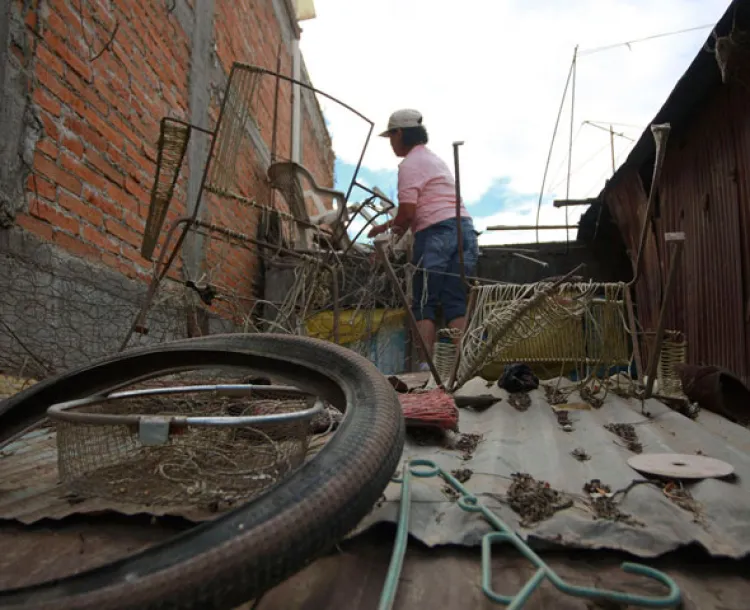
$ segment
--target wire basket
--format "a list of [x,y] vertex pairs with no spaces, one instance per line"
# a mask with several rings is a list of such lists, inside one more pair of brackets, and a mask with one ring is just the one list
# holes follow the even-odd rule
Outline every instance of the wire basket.
[[322,410],[322,403],[294,388],[282,386],[213,385],[146,389],[93,397],[49,407],[48,415],[57,422],[58,469],[61,480],[73,493],[85,497],[100,497],[151,505],[172,505],[227,506],[253,498],[304,462],[308,446],[310,418]]
[[663,396],[672,397],[684,397],[682,383],[675,366],[679,364],[685,364],[687,355],[687,342],[680,331],[666,330],[658,362],[657,379],[659,386],[659,394]]

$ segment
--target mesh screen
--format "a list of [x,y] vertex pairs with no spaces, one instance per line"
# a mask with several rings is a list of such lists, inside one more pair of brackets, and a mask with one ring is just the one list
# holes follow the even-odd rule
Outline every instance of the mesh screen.
[[[74,493],[86,497],[107,497],[129,502],[166,505],[229,505],[255,497],[303,462],[307,451],[310,421],[303,421],[256,426],[210,427],[192,427],[173,429],[166,444],[157,446],[145,446],[139,441],[138,426],[59,422],[57,435],[59,472],[62,480]],[[262,415],[304,410],[312,406],[311,400],[298,396],[258,391],[247,397],[223,397],[194,395],[138,397],[80,408],[76,412],[113,414],[219,416]]]

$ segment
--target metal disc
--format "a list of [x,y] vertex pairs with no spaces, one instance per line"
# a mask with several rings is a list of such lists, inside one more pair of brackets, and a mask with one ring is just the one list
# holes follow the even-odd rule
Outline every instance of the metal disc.
[[640,472],[657,476],[679,479],[698,479],[728,476],[734,472],[733,466],[720,460],[704,456],[686,454],[654,453],[652,454],[642,454],[631,457],[627,462],[631,467]]

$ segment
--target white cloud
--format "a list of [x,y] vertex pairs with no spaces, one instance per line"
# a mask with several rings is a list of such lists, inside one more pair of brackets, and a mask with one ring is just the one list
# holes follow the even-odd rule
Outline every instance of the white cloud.
[[[317,19],[303,22],[302,49],[314,86],[338,97],[376,122],[364,165],[372,169],[396,168],[397,162],[386,140],[376,137],[395,108],[411,106],[423,111],[433,147],[452,166],[452,140],[465,140],[461,153],[462,190],[467,201],[477,200],[497,178],[510,177],[510,189],[538,193],[554,122],[575,44],[582,50],[577,66],[573,161],[570,197],[583,197],[597,194],[611,170],[608,133],[580,123],[591,119],[637,126],[615,126],[615,130],[637,139],[709,35],[707,29],[586,55],[586,49],[716,22],[730,3],[726,0],[567,0],[469,0],[459,3],[437,0],[316,0]],[[335,152],[344,162],[356,163],[367,132],[365,124],[326,99],[320,101],[330,122]],[[565,195],[566,158],[570,120],[569,105],[563,114],[546,190],[554,186],[557,196]],[[633,142],[617,137],[615,150],[622,161]],[[545,206],[541,223],[554,224],[559,217],[551,206]],[[534,223],[535,212],[518,223]]]

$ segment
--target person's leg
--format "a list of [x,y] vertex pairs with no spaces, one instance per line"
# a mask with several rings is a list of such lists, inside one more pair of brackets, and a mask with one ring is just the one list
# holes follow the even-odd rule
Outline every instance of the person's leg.
[[429,358],[431,359],[436,336],[436,325],[433,319],[425,319],[417,321],[417,325],[420,334],[425,344],[427,350],[427,354],[420,354],[424,362]]
[[432,357],[433,346],[436,339],[436,317],[439,297],[443,289],[444,276],[440,271],[445,271],[450,263],[449,251],[446,247],[446,228],[441,222],[416,233],[414,245],[414,264],[419,268],[414,277],[412,310],[417,321],[417,326],[426,348],[426,354],[420,348],[420,354],[424,361]]
[[[440,299],[444,309],[446,318],[449,328],[457,329],[464,333],[466,324],[466,312],[467,288],[460,280],[460,263],[456,246],[450,262],[450,276],[446,277]],[[464,267],[465,275],[469,276],[475,273],[478,257],[478,246],[476,234],[474,230],[473,223],[470,219],[462,219],[462,232],[464,256]]]

